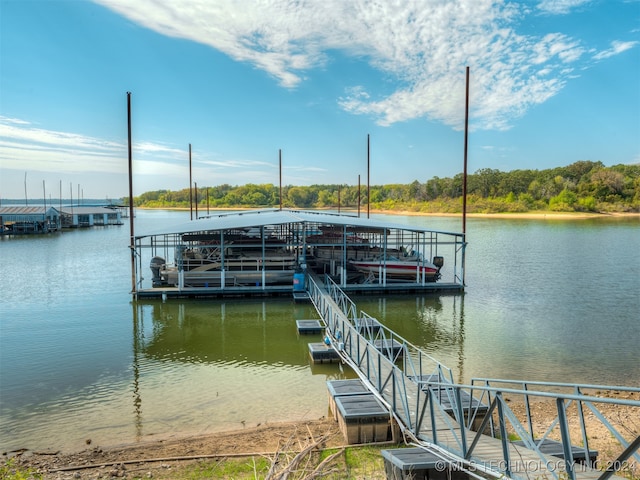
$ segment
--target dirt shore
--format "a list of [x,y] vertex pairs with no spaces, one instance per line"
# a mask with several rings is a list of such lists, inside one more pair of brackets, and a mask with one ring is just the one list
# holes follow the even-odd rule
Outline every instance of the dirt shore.
[[[466,217],[475,218],[519,219],[569,220],[572,219],[591,219],[612,217],[629,218],[638,218],[640,221],[640,213],[626,212],[595,213],[585,212],[555,212],[549,211],[535,212],[512,213],[505,212],[499,213],[467,213]],[[371,213],[390,215],[417,216],[463,217],[461,213],[434,213],[410,211],[384,210],[372,210]]]
[[45,480],[88,479],[117,477],[136,478],[175,478],[181,470],[197,461],[207,459],[213,462],[237,457],[273,457],[282,446],[293,439],[296,448],[314,439],[325,438],[323,445],[328,447],[341,445],[343,441],[337,423],[326,418],[313,421],[267,424],[245,429],[214,433],[203,436],[182,437],[178,435],[172,439],[150,441],[127,445],[104,446],[90,445],[85,450],[72,453],[63,453],[55,450],[45,451],[23,451],[3,453],[3,462],[13,457],[15,465],[40,473]]
[[[206,477],[181,476],[197,462],[218,462],[232,458],[261,458],[273,459],[278,451],[287,445],[294,449],[300,450],[316,441],[322,448],[343,447],[344,440],[337,424],[333,418],[323,418],[311,421],[260,425],[253,428],[210,434],[205,436],[177,438],[127,445],[104,446],[90,445],[83,451],[71,453],[62,453],[54,450],[37,452],[33,451],[5,452],[2,457],[3,464],[10,458],[14,465],[41,474],[44,480],[119,478],[210,478]],[[590,450],[597,450],[599,465],[606,465],[615,460],[623,449],[593,413],[586,409],[585,415]],[[628,441],[640,435],[640,418],[637,407],[599,404],[597,409]],[[555,402],[535,402],[531,408],[535,432],[540,436],[557,416]],[[381,460],[373,471],[369,470],[365,476],[341,475],[340,470],[330,478],[385,478]],[[576,419],[570,421],[572,445],[582,445],[579,423]],[[627,478],[635,479],[640,478],[640,467],[635,461],[627,461],[625,470]],[[510,407],[521,420],[525,418],[524,405],[514,402]],[[617,393],[616,397],[640,401],[640,393]],[[559,439],[557,428],[550,438]]]
[[[581,212],[532,211],[528,212],[511,213],[507,212],[497,213],[467,213],[466,217],[475,218],[527,219],[565,220],[572,219],[590,219],[612,217],[619,217],[638,218],[640,221],[640,212],[607,212],[605,213]],[[462,213],[419,212],[420,211],[400,210],[371,209],[370,213],[377,214],[407,216],[423,216],[427,217],[431,216],[442,217],[462,217]],[[248,211],[258,209],[253,207],[242,207],[240,208],[209,208],[211,214],[233,211]],[[146,210],[162,210],[189,211],[189,208],[167,207],[157,208],[139,207],[134,208]],[[347,208],[342,208],[342,211],[351,214],[357,213],[357,209]],[[322,209],[311,209],[319,211],[328,210],[332,211],[335,209],[326,208]]]

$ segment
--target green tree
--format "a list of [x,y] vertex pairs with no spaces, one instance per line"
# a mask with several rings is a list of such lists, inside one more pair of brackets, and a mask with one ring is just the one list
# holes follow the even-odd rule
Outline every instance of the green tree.
[[[491,169],[480,169],[468,178],[468,205],[471,211],[518,211],[550,208],[558,210],[607,211],[623,211],[640,210],[640,164],[605,167],[602,162],[580,161],[567,166],[544,170],[515,170],[507,173]],[[399,208],[435,212],[461,212],[463,175],[458,174],[452,178],[433,177],[423,184],[416,180],[409,184],[396,184],[374,185],[370,187],[371,205],[380,208]],[[271,184],[249,184],[238,186],[225,184],[200,189],[197,194],[200,205],[204,203],[208,191],[210,203],[217,207],[234,207],[238,206],[259,207],[278,205],[280,201],[280,189]],[[355,208],[358,204],[358,187],[354,185],[339,185],[283,186],[283,206],[302,208],[327,207],[338,207],[338,187],[340,191],[340,205]],[[184,207],[189,205],[190,191],[186,188],[178,191],[160,190],[144,193],[134,199],[134,204],[150,207]],[[361,186],[360,205],[367,206],[367,187]]]
[[606,199],[612,196],[617,196],[621,195],[625,184],[624,177],[621,173],[611,170],[602,169],[595,172],[591,177],[591,182],[593,186],[593,190],[594,196],[598,199]]
[[564,189],[557,195],[553,197],[549,200],[549,209],[556,211],[572,211],[577,202],[577,195],[573,192],[567,189]]
[[497,170],[487,168],[479,170],[474,174],[468,177],[467,185],[469,194],[478,194],[483,198],[487,198],[496,191],[502,176],[501,172]]
[[517,170],[505,173],[501,175],[495,191],[496,196],[503,196],[511,192],[517,195],[527,192],[530,185],[535,179],[536,172],[529,170]]
[[288,190],[287,197],[293,206],[300,208],[308,208],[312,207],[315,202],[314,197],[312,193],[308,188],[298,187],[292,187]]

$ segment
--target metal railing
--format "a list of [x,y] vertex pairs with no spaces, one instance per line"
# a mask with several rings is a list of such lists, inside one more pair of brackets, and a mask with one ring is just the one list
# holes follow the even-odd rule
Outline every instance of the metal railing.
[[[630,407],[640,423],[640,400],[624,400],[583,393],[585,389],[621,391],[640,395],[640,388],[558,384],[487,379],[474,379],[471,385],[456,384],[451,370],[365,313],[355,314],[355,304],[327,277],[325,288],[311,275],[308,284],[310,298],[327,325],[327,336],[346,364],[350,365],[372,392],[388,407],[405,439],[435,453],[459,469],[496,477],[521,478],[598,478],[603,480],[631,465],[626,461],[633,457],[639,461],[640,436],[630,440],[612,426],[594,405],[607,403]],[[588,408],[625,449],[616,459],[604,465],[595,464],[588,443],[589,434],[582,409]],[[553,401],[559,415],[543,434],[535,435],[530,407],[533,399]],[[569,432],[569,414],[578,413],[581,430],[580,448],[574,448]],[[550,439],[555,426],[558,452],[550,454],[542,448],[544,440]],[[519,421],[511,406],[517,403],[514,399],[522,399],[526,412],[524,424]]]
[[[567,472],[571,473],[569,466],[575,464],[574,456],[578,454],[585,459],[585,463],[596,468],[604,466],[607,473],[599,478],[607,478],[616,471],[630,466],[628,460],[632,458],[640,465],[640,402],[632,397],[640,398],[640,388],[623,386],[608,386],[589,384],[575,384],[552,382],[521,381],[500,379],[474,378],[471,382],[471,390],[476,389],[489,404],[494,405],[497,401],[501,403],[505,413],[522,444],[542,455],[540,448],[546,441],[555,437],[560,439],[562,446],[562,454],[567,463]],[[607,461],[607,465],[599,465],[595,458],[598,454],[590,449],[589,442],[598,433],[594,431],[599,426],[604,426],[608,435],[612,436],[624,449],[617,458]],[[625,433],[615,426],[603,411],[603,406],[611,404],[628,408],[629,412],[623,422]],[[541,406],[553,409],[555,416],[543,424],[533,413],[534,407]],[[515,404],[524,406],[524,421],[520,422],[509,406]],[[579,438],[571,439],[570,419],[579,426]],[[487,424],[491,431],[495,431],[494,418],[489,416]],[[509,393],[509,404],[505,403],[503,397],[505,392]],[[588,424],[585,419],[588,414],[593,420]],[[572,448],[572,443],[579,443],[580,447]],[[630,398],[624,398],[626,393]]]

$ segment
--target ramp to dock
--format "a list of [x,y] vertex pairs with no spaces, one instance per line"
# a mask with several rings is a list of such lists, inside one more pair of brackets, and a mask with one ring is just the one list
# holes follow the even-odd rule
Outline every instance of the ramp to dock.
[[[604,397],[598,393],[604,391],[630,393],[635,399],[640,398],[640,388],[482,379],[473,379],[470,385],[456,384],[451,370],[365,313],[357,311],[355,303],[330,279],[309,275],[307,285],[310,299],[326,325],[327,337],[343,362],[351,367],[370,391],[387,407],[405,441],[439,458],[450,471],[463,472],[469,476],[522,479],[542,478],[585,479],[628,478],[629,469],[640,465],[640,434],[631,439],[629,432],[620,433],[603,416],[598,407],[606,403],[630,407],[636,418],[640,418],[640,400]],[[597,418],[622,445],[623,451],[618,458],[603,465],[593,460],[596,453],[589,449],[589,434],[584,420],[586,414]],[[530,406],[533,401],[549,401],[557,408],[557,416],[545,432],[534,429]],[[526,418],[522,423],[509,406],[517,403],[525,404]],[[577,421],[581,429],[580,438],[570,438],[569,422]]]

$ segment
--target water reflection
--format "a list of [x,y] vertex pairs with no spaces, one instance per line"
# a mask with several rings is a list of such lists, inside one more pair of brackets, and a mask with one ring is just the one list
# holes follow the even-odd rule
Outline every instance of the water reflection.
[[295,320],[302,319],[319,318],[310,304],[304,305],[282,300],[254,301],[245,299],[241,301],[219,301],[149,302],[136,304],[137,340],[134,345],[137,352],[154,359],[193,363],[276,365],[306,366],[309,362],[307,342],[319,340],[313,336],[298,336]]
[[132,337],[133,343],[133,360],[132,364],[133,378],[133,394],[134,416],[134,422],[135,438],[138,442],[142,437],[143,427],[142,414],[142,401],[140,387],[140,364],[139,359],[141,347],[143,344],[144,337],[141,333],[140,324],[139,309],[137,305],[133,302],[133,311],[132,315],[133,323],[133,333]]
[[[207,429],[218,429],[237,422],[258,423],[273,415],[291,419],[290,414],[315,417],[322,415],[326,396],[325,380],[354,378],[357,374],[339,364],[312,364],[308,354],[308,343],[320,341],[321,335],[298,335],[295,320],[319,317],[312,305],[295,303],[290,300],[272,299],[265,300],[225,300],[143,301],[133,302],[133,351],[132,380],[133,424],[136,439],[141,439],[153,429],[159,429],[157,421],[175,422],[182,414],[179,405],[173,404],[171,399],[178,399],[182,392],[189,390],[191,411],[200,411],[208,419]],[[464,296],[413,296],[388,298],[363,297],[354,299],[358,308],[373,316],[413,344],[430,353],[454,370],[454,375],[463,377],[465,360],[464,337]]]
[[[201,433],[262,423],[297,419],[318,418],[326,414],[326,380],[352,378],[356,374],[344,370],[341,364],[314,365],[310,362],[307,343],[321,341],[321,335],[298,335],[295,320],[318,318],[312,304],[298,304],[284,299],[242,300],[148,301],[132,302],[133,318],[132,395],[135,437],[138,441],[151,433],[170,431],[176,429]],[[187,391],[189,399],[185,404],[184,396]]]
[[457,303],[454,297],[453,320],[453,332],[454,342],[458,347],[457,379],[464,379],[464,358],[465,360],[464,348],[465,332],[464,323],[465,319],[464,314],[464,295],[459,296],[459,314],[457,308]]
[[[153,360],[196,364],[284,366],[305,367],[310,364],[307,343],[320,340],[318,336],[298,335],[295,320],[319,317],[312,305],[295,303],[287,300],[270,299],[266,301],[246,300],[240,301],[197,301],[165,302],[155,301],[137,302],[134,307],[135,331],[134,354]],[[355,297],[357,308],[374,317],[408,341],[439,359],[453,370],[457,378],[463,379],[465,359],[464,295],[441,296],[437,295],[393,297]],[[311,373],[321,372],[329,377],[346,373],[337,371],[335,366],[311,365]]]

